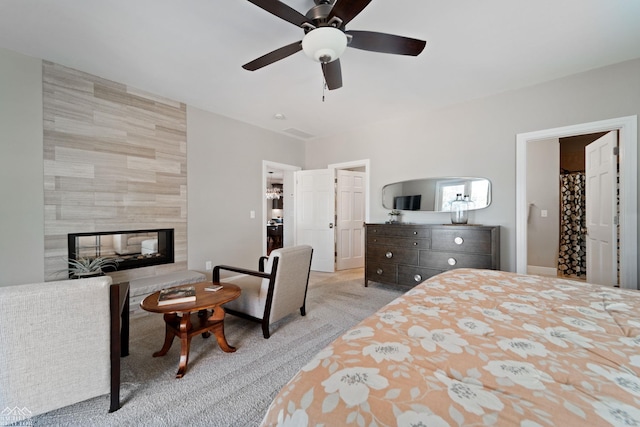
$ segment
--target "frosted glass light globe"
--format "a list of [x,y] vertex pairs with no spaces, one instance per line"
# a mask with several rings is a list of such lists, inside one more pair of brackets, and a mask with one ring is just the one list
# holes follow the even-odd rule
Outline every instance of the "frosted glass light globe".
[[347,37],[341,30],[331,27],[320,27],[311,31],[305,35],[302,41],[302,46],[303,50],[307,56],[317,62],[331,62],[339,58],[345,51],[347,44]]

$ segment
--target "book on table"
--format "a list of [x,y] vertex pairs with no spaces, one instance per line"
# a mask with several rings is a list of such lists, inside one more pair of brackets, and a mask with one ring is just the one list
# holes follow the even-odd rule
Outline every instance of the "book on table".
[[194,286],[187,286],[183,287],[178,287],[162,289],[160,292],[158,299],[158,305],[160,306],[170,304],[175,304],[180,303],[191,302],[196,300],[196,292]]

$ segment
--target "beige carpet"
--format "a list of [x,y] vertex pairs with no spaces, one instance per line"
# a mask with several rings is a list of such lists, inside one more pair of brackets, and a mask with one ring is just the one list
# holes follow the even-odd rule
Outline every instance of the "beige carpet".
[[365,289],[362,268],[333,274],[312,272],[307,300],[307,314],[304,318],[296,312],[272,326],[271,339],[263,339],[260,324],[228,315],[225,320],[225,332],[229,343],[238,349],[235,353],[222,353],[214,338],[193,337],[187,374],[181,379],[175,379],[180,346],[176,339],[167,356],[154,358],[150,355],[161,348],[164,335],[164,327],[161,315],[151,315],[131,320],[130,356],[122,359],[122,407],[119,411],[108,414],[109,396],[105,395],[36,417],[30,420],[36,426],[66,425],[70,426],[255,426],[259,424],[271,400],[296,372],[318,352],[349,328],[401,294],[399,289],[379,284],[372,284]]

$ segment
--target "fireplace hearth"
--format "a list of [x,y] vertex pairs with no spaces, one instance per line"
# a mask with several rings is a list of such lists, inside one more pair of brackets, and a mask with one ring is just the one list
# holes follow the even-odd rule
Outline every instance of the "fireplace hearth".
[[105,232],[68,233],[68,259],[90,258],[105,258],[115,260],[118,266],[111,271],[118,271],[170,263],[174,263],[174,229],[147,229],[143,230],[129,230]]

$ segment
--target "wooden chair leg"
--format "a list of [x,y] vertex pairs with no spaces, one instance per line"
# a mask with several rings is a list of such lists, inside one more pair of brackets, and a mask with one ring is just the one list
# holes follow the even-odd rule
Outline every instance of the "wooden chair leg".
[[300,309],[301,316],[306,316],[306,309],[304,304]]

